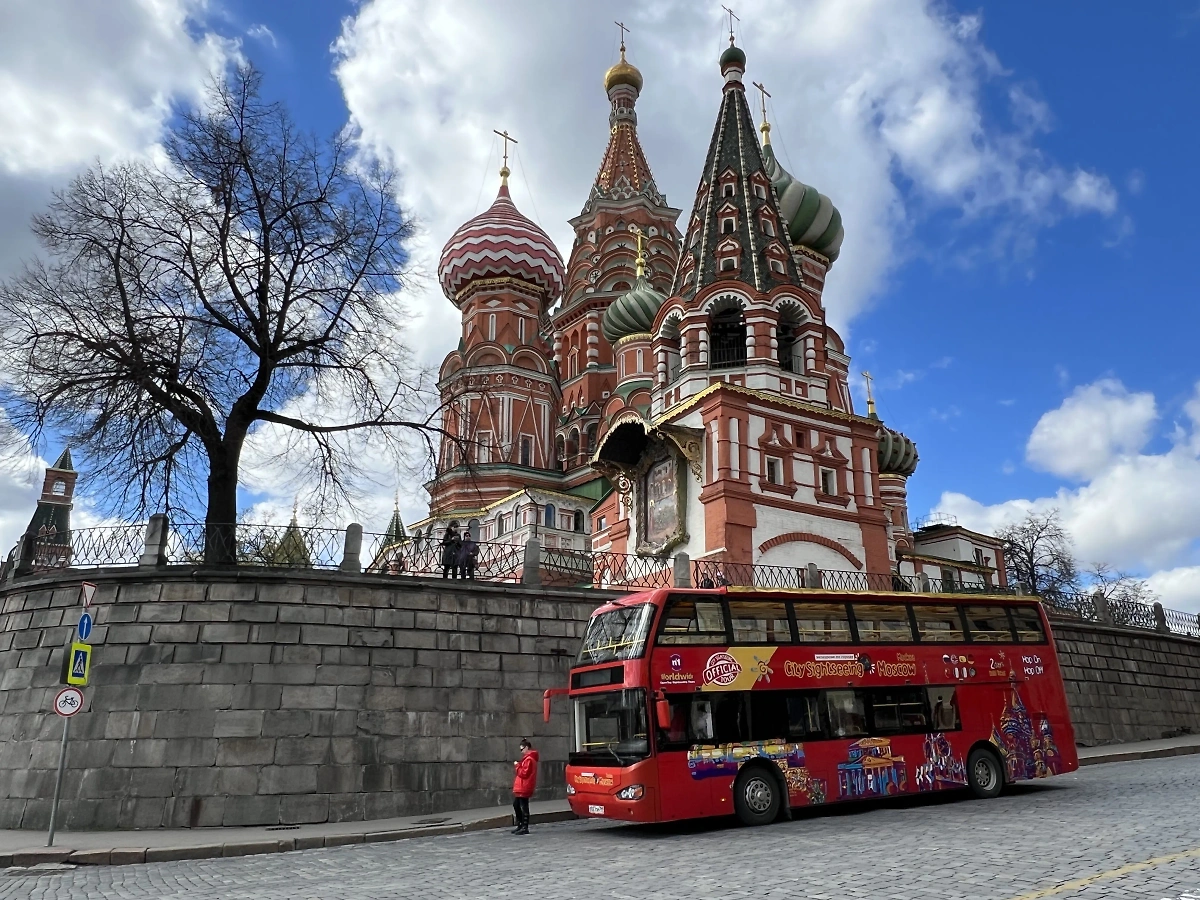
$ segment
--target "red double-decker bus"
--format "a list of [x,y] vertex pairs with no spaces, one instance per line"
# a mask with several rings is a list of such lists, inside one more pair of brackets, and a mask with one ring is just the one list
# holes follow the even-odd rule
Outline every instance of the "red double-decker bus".
[[594,612],[569,682],[575,744],[565,772],[570,805],[577,814],[648,823],[735,813],[746,824],[766,824],[796,807],[964,787],[980,797],[996,796],[1006,783],[1076,770],[1078,761],[1056,654],[1044,613],[1036,599],[1007,596],[727,589],[711,590],[656,590],[613,601]]

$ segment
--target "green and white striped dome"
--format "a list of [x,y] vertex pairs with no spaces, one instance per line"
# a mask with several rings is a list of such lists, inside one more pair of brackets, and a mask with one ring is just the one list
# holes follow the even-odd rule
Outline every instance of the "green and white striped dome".
[[624,337],[634,334],[649,333],[656,315],[666,299],[665,295],[653,287],[644,275],[639,275],[631,289],[620,296],[605,310],[601,325],[601,330],[607,340],[612,344]]
[[775,156],[769,143],[762,148],[765,168],[778,196],[780,211],[785,222],[792,244],[806,247],[827,257],[831,262],[837,258],[844,235],[841,215],[830,199],[812,187],[801,182],[784,169]]
[[882,427],[878,450],[879,474],[893,474],[907,477],[913,474],[919,459],[915,443],[903,433]]

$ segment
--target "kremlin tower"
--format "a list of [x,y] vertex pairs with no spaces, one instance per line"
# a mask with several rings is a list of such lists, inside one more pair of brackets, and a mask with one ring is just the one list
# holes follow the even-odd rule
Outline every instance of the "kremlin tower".
[[507,154],[496,201],[453,234],[442,253],[438,276],[446,296],[462,313],[462,339],[440,369],[445,432],[427,519],[413,524],[414,535],[438,535],[453,522],[483,540],[642,555],[662,559],[683,552],[694,561],[941,576],[938,557],[967,560],[952,576],[1003,584],[1001,555],[995,540],[960,529],[938,532],[937,541],[974,543],[974,567],[958,547],[923,554],[907,517],[906,482],[918,464],[915,444],[880,421],[871,398],[866,417],[855,413],[849,387],[850,360],[842,339],[826,320],[822,297],[826,276],[840,253],[845,228],[833,201],[786,170],[773,153],[764,99],[761,127],[755,128],[744,84],[747,59],[731,36],[717,64],[721,77],[717,116],[693,201],[680,233],[679,215],[658,189],[637,135],[637,110],[644,78],[620,46],[620,60],[604,74],[610,136],[583,208],[570,222],[575,238],[566,264],[546,233],[517,210],[507,191]]

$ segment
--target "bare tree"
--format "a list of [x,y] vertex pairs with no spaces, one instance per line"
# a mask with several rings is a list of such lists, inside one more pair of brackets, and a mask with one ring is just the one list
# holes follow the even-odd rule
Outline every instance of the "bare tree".
[[329,496],[344,495],[358,467],[367,435],[432,453],[440,442],[435,393],[402,340],[402,311],[396,297],[406,278],[405,242],[414,227],[394,202],[394,174],[381,167],[356,167],[344,136],[322,141],[299,132],[283,107],[260,98],[260,74],[246,66],[214,83],[202,108],[185,114],[164,142],[166,161],[93,168],[72,182],[33,223],[47,255],[0,288],[0,355],[6,368],[2,398],[15,425],[36,438],[47,427],[65,436],[90,457],[108,507],[126,513],[204,507],[208,561],[230,561],[242,449],[254,430],[268,428],[275,450],[301,441],[304,453],[289,456],[289,466],[301,466]]
[[1158,596],[1149,586],[1147,581],[1114,568],[1102,561],[1090,565],[1085,571],[1085,576],[1089,582],[1088,590],[1093,593],[1100,593],[1109,601],[1151,604],[1158,600]]
[[1044,597],[1053,597],[1077,590],[1079,579],[1070,536],[1061,522],[1058,510],[1052,510],[1044,514],[1030,513],[1021,521],[998,531],[997,535],[1004,543],[1005,560],[1009,581],[1020,585],[1029,593]]

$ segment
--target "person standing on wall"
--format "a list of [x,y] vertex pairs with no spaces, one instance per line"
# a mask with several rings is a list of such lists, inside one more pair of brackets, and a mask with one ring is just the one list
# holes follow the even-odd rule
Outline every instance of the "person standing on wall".
[[539,755],[528,739],[522,739],[520,744],[521,758],[514,762],[515,773],[513,789],[516,824],[513,834],[529,834],[529,800],[535,792],[538,771]]
[[469,529],[464,533],[459,556],[459,577],[463,579],[474,579],[475,569],[479,551],[479,545],[475,540]]
[[461,548],[461,540],[456,522],[451,522],[445,532],[441,544],[441,551],[442,577],[457,579],[459,574],[459,556]]

